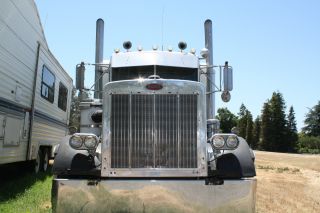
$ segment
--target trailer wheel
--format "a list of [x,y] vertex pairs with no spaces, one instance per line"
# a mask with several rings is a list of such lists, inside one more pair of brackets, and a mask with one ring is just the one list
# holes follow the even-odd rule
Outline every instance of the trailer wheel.
[[39,149],[37,155],[37,156],[33,163],[33,169],[34,173],[37,173],[35,174],[39,173],[41,167],[42,157],[42,153],[41,149]]
[[48,170],[49,164],[49,154],[47,149],[45,149],[43,150],[42,159],[42,165],[41,170],[45,172]]

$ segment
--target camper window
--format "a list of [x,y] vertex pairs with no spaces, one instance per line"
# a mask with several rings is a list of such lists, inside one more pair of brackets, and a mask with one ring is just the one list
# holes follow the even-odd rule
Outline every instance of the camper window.
[[67,105],[67,101],[68,91],[66,87],[67,86],[64,86],[60,81],[59,86],[59,90],[58,103],[58,107],[64,111],[66,111]]
[[52,103],[54,102],[54,94],[55,78],[54,74],[44,65],[43,67],[42,74],[41,91],[41,96],[45,99]]

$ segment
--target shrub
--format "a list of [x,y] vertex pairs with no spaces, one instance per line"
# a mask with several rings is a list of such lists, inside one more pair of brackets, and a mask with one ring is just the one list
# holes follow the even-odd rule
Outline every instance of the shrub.
[[310,136],[302,135],[301,137],[300,135],[297,146],[299,154],[300,153],[307,153],[316,154],[320,154],[320,137]]

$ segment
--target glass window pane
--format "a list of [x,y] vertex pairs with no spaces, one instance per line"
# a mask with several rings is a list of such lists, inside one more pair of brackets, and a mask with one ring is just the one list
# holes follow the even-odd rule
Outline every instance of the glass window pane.
[[157,66],[156,69],[156,75],[160,76],[160,78],[167,79],[178,79],[183,80],[198,81],[198,69],[196,68],[191,68],[177,67],[161,66]]
[[59,92],[58,103],[58,107],[63,110],[66,111],[67,105],[67,101],[68,91],[66,87],[60,82],[59,85]]
[[48,98],[48,87],[46,85],[42,84],[41,95],[47,98]]
[[173,67],[165,66],[141,66],[139,67],[129,67],[113,68],[112,71],[112,81],[125,80],[130,80],[140,78],[147,78],[151,75],[157,75],[164,79],[176,79],[183,80],[198,81],[198,69],[196,68]]
[[140,78],[147,78],[151,75],[154,75],[154,66],[141,66],[139,67],[129,67],[113,68],[112,71],[112,79],[113,81],[124,80],[130,80]]
[[54,102],[54,93],[55,77],[53,73],[45,66],[43,66],[42,74],[41,91],[41,96],[47,100],[52,103]]

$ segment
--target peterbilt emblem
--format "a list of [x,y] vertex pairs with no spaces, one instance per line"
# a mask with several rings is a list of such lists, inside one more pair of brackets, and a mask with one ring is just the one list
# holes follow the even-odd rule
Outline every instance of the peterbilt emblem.
[[159,90],[163,88],[162,84],[154,83],[150,83],[152,84],[147,84],[146,87],[147,89],[152,90]]

